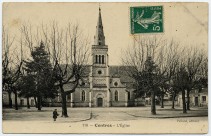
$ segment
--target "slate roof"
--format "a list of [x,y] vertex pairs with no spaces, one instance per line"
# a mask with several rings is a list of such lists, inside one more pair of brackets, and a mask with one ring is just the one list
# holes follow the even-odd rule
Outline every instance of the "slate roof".
[[208,88],[204,88],[198,93],[204,94],[208,94]]
[[110,66],[109,69],[110,76],[111,78],[117,76],[121,77],[120,78],[120,81],[123,83],[129,83],[134,82],[134,79],[129,76],[127,70],[130,69],[130,70],[134,68],[131,66]]
[[[114,78],[120,78],[120,80],[124,87],[126,86],[126,88],[133,88],[134,79],[129,76],[128,75],[127,70],[130,69],[130,70],[134,68],[131,66],[109,66],[109,72],[111,81],[113,77]],[[83,74],[85,85],[79,85],[78,88],[89,88],[89,79],[90,69],[90,65],[86,65],[83,67],[84,71],[83,69],[84,74]],[[65,90],[69,90],[70,87],[71,89],[71,84],[65,84],[64,86]],[[62,68],[65,68],[65,65],[63,65]],[[69,72],[67,73],[69,73],[71,69],[69,67]],[[103,89],[105,87],[107,86],[103,86]],[[102,87],[102,86],[98,86],[101,87]]]
[[[109,66],[109,71],[111,79],[113,77],[120,77],[122,83],[123,82],[133,82],[134,80],[130,77],[128,75],[127,70],[130,69],[130,70],[134,68],[131,66]],[[81,76],[85,77],[88,77],[90,72],[90,65],[86,65],[82,68],[84,69],[83,71],[83,75]],[[66,73],[70,73],[71,69],[69,68],[68,67],[68,72]],[[64,69],[65,67],[65,65],[60,66]]]
[[[195,90],[191,90],[190,94],[194,95],[203,94],[208,94],[208,88],[204,88],[200,91],[197,90],[199,89]],[[182,95],[182,92],[179,92],[179,95]]]

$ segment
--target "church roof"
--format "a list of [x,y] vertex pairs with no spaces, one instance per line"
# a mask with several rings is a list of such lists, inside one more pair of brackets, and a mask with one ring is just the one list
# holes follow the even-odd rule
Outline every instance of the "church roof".
[[[134,68],[131,66],[109,66],[109,72],[110,78],[114,77],[118,78],[116,77],[120,78],[121,82],[125,82],[123,83],[130,82],[134,82],[134,79],[128,75],[128,74],[127,70],[130,69],[130,70]],[[86,65],[88,66],[84,66],[84,70],[83,73],[84,73],[83,77],[88,77],[90,72],[90,65]]]
[[198,93],[204,94],[208,94],[208,88],[204,88]]
[[[125,87],[128,88],[133,88],[134,86],[133,87],[134,80],[133,78],[129,76],[127,70],[130,69],[130,70],[134,68],[131,66],[109,66],[109,71],[110,77],[111,79],[115,77],[116,78],[120,78],[121,83],[127,86]],[[84,79],[85,84],[83,85],[79,85],[78,88],[89,88],[89,79],[90,69],[90,65],[87,65],[83,67],[83,75],[82,75],[85,80]],[[70,84],[66,84],[65,86],[64,84],[65,88],[70,88],[71,85]],[[69,68],[67,73],[70,73],[70,69]],[[65,68],[65,65],[61,66],[64,68]],[[106,86],[99,86],[103,88]]]
[[134,82],[134,79],[130,77],[127,71],[129,68],[130,70],[134,68],[131,66],[109,66],[109,71],[111,79],[113,77],[119,77],[121,82],[124,83]]
[[[109,70],[110,78],[115,77],[119,77],[121,81],[121,82],[125,83],[130,82],[134,82],[134,79],[128,75],[128,74],[127,70],[130,69],[130,70],[134,68],[131,66],[109,66]],[[86,78],[87,76],[87,79],[90,73],[90,65],[86,65],[84,66],[83,67],[83,73],[82,77]],[[68,72],[70,76],[71,69],[69,67],[67,70],[67,74]],[[64,69],[65,67],[65,65],[60,66]]]

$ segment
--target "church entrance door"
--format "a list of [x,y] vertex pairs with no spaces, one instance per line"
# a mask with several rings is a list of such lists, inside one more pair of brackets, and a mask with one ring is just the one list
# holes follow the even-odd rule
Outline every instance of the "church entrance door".
[[98,107],[102,107],[103,105],[103,98],[98,98],[97,101],[97,105]]

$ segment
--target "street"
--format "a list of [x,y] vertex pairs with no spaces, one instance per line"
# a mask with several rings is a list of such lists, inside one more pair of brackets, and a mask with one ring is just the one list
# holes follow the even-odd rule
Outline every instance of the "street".
[[[28,133],[92,133],[155,133],[165,133],[169,132],[174,133],[184,133],[193,132],[197,133],[202,132],[204,133],[207,132],[208,124],[207,109],[199,108],[194,108],[186,114],[182,114],[182,110],[178,107],[174,110],[170,109],[170,107],[166,107],[162,109],[157,106],[157,115],[150,115],[150,107],[142,107],[120,108],[68,108],[69,117],[65,118],[58,116],[57,120],[58,121],[54,122],[52,116],[52,112],[55,108],[52,107],[48,108],[43,107],[42,111],[38,111],[34,108],[27,110],[29,109],[24,108],[18,111],[11,109],[3,109],[3,131],[6,133],[21,133],[19,132]],[[61,113],[61,108],[57,107],[59,115]],[[191,128],[195,128],[194,130]]]

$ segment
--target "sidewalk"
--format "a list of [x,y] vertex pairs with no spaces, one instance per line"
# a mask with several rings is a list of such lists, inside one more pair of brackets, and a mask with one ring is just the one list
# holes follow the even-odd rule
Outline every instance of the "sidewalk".
[[202,108],[191,108],[191,110],[187,110],[187,113],[183,113],[183,110],[181,108],[177,109],[158,108],[156,111],[156,115],[152,115],[149,108],[149,111],[131,111],[123,112],[129,115],[134,117],[149,118],[176,118],[193,117],[204,117],[208,116],[208,109]]
[[[58,117],[56,122],[79,122],[91,120],[94,121],[116,121],[131,120],[145,118],[174,118],[195,117],[207,117],[208,115],[208,109],[204,108],[193,108],[185,114],[182,113],[182,108],[178,107],[175,108],[177,109],[171,109],[171,107],[167,106],[164,108],[156,107],[156,115],[151,115],[151,110],[149,106],[145,106],[147,107],[131,107],[125,108],[121,107],[115,108],[67,108],[69,117],[67,118],[61,117],[61,107],[57,107],[58,113],[60,114]],[[44,107],[41,112],[36,110],[38,109],[34,108],[28,109],[24,108],[17,111],[13,109],[3,109],[3,121],[36,121],[53,122],[52,113],[55,108],[56,107]]]
[[[39,111],[35,108],[27,109],[26,108],[20,109],[17,111],[13,109],[3,109],[3,121],[35,121],[50,122],[54,122],[53,120],[52,113],[55,108],[56,107],[46,108],[46,107]],[[82,112],[77,110],[69,109],[68,107],[68,116],[70,117],[64,118],[66,117],[61,117],[61,108],[57,108],[59,115],[56,122],[78,122],[85,121],[91,119],[90,112],[89,110],[86,110]]]

